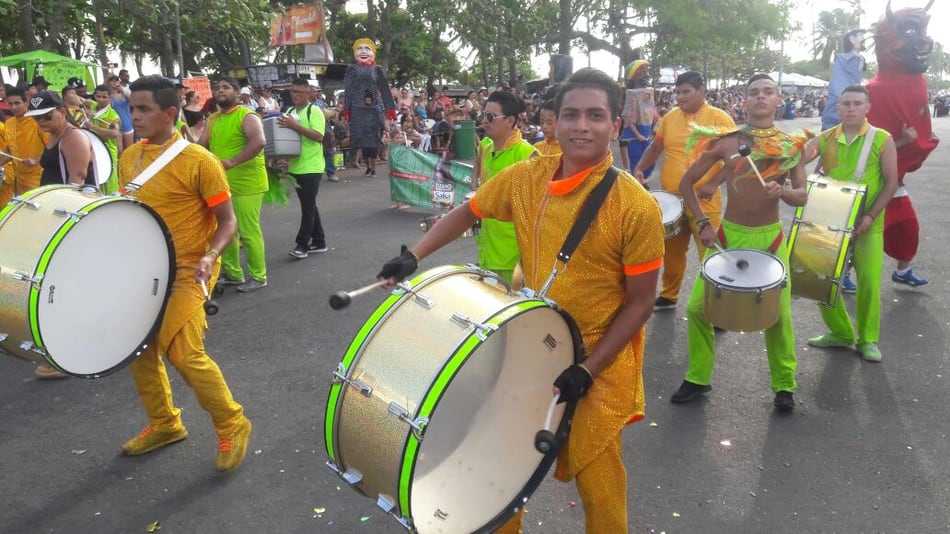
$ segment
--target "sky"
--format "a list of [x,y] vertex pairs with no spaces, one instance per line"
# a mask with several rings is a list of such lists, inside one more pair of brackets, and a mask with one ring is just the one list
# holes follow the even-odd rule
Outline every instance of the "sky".
[[[799,25],[800,29],[787,39],[784,46],[785,53],[793,62],[810,59],[811,35],[814,23],[820,11],[848,7],[844,2],[836,0],[795,0],[800,7],[792,11],[793,21]],[[944,32],[939,22],[950,20],[950,0],[936,0],[928,12],[932,17],[928,32],[931,38],[942,44],[945,50],[950,50],[950,35]],[[887,0],[861,0],[865,14],[860,22],[863,28],[868,28],[885,14]],[[618,74],[619,59],[608,53],[596,50],[590,57],[590,63],[612,75]],[[892,0],[892,11],[908,7],[924,7],[929,0]],[[575,70],[588,66],[588,54],[583,50],[575,50],[572,54]],[[548,71],[547,57],[538,57],[532,63],[533,70],[542,76],[546,76]],[[865,58],[874,62],[873,52],[868,52]],[[780,43],[775,43],[774,47],[779,47]]]

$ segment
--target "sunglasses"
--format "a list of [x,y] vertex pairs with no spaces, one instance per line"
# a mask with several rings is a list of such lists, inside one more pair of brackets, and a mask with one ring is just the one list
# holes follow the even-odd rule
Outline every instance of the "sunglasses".
[[54,110],[45,114],[36,116],[33,118],[38,122],[47,122],[51,120],[52,120]]
[[487,120],[486,121],[490,123],[495,121],[497,119],[502,119],[507,117],[511,117],[508,115],[500,115],[502,114],[497,115],[492,112],[485,112],[483,117]]

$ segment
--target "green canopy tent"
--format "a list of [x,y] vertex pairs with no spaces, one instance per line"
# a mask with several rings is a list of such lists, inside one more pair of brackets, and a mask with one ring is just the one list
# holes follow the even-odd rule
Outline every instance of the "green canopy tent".
[[100,66],[93,63],[86,62],[43,50],[35,50],[10,56],[0,57],[0,67],[5,67],[25,70],[27,82],[37,75],[43,76],[50,85],[51,89],[58,91],[65,86],[69,78],[74,77],[83,78],[90,89],[96,85],[97,81],[95,74]]

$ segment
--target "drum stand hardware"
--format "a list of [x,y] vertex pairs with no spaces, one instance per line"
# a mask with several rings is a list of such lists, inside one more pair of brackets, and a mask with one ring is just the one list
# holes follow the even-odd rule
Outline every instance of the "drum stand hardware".
[[364,382],[358,379],[349,379],[346,375],[347,371],[341,362],[337,369],[333,374],[333,383],[345,383],[357,391],[363,396],[368,398],[372,396],[373,388]]
[[35,288],[39,289],[44,275],[36,275],[35,277],[31,277],[29,273],[27,273],[20,271],[16,271],[12,276],[14,279],[24,281],[30,282]]
[[415,532],[411,519],[399,516],[394,512],[395,508],[395,505],[392,499],[388,496],[381,494],[377,496],[377,506],[386,513],[393,517],[395,519],[408,531]]
[[393,415],[410,426],[413,430],[413,434],[417,440],[417,441],[422,442],[424,437],[424,431],[430,419],[423,417],[422,418],[410,419],[408,410],[394,401],[389,403],[388,408],[389,413]]
[[67,210],[63,208],[55,208],[53,212],[54,215],[62,217],[67,217],[71,218],[75,222],[77,222],[84,217],[87,213],[71,211]]
[[455,312],[450,316],[451,321],[464,328],[473,327],[476,329],[476,335],[481,341],[485,341],[490,333],[496,331],[498,327],[492,324],[486,324],[475,321],[466,315],[460,312]]
[[354,469],[349,468],[343,472],[333,461],[327,461],[326,465],[348,484],[352,486],[355,486],[361,482],[363,477],[362,473]]

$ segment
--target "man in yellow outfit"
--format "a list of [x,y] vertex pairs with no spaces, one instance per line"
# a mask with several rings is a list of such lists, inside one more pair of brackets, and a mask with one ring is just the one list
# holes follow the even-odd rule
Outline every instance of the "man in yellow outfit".
[[[558,262],[560,273],[546,295],[575,318],[588,354],[578,355],[581,362],[567,368],[553,383],[564,401],[577,403],[570,433],[559,453],[555,477],[564,482],[575,480],[584,506],[588,534],[616,534],[628,531],[626,471],[621,456],[623,427],[644,415],[643,363],[645,323],[651,314],[663,254],[664,234],[659,206],[642,186],[628,174],[621,172],[566,269]],[[407,277],[418,267],[418,261],[451,241],[482,216],[513,222],[528,287],[540,289],[584,202],[613,164],[610,146],[620,131],[620,90],[609,76],[597,69],[581,69],[564,82],[556,98],[557,134],[563,156],[533,158],[507,168],[479,188],[472,200],[450,211],[412,248],[385,264],[378,277],[389,285]],[[520,532],[523,508],[497,532]]]
[[[244,415],[242,406],[235,402],[218,366],[205,352],[203,339],[207,324],[203,308],[204,296],[200,283],[212,287],[220,271],[219,253],[233,240],[237,225],[225,172],[215,156],[197,144],[190,144],[139,189],[126,190],[157,212],[168,227],[175,245],[177,273],[160,330],[148,348],[129,365],[150,423],[141,433],[124,444],[123,451],[130,456],[143,454],[186,438],[188,433],[181,421],[181,410],[173,404],[171,388],[162,358],[166,356],[194,391],[200,405],[210,414],[218,436],[219,448],[216,464],[217,470],[226,471],[238,467],[245,457],[252,425]],[[159,76],[148,76],[131,83],[130,107],[135,131],[144,140],[124,150],[119,161],[120,182],[124,188],[182,136],[175,130],[180,103],[174,84]]]
[[[661,170],[660,181],[662,190],[678,195],[680,181],[689,166],[687,161],[686,142],[693,130],[692,124],[703,126],[734,128],[735,124],[731,117],[725,112],[708,104],[705,99],[705,85],[701,74],[688,70],[678,76],[675,83],[674,92],[678,106],[665,115],[658,124],[655,138],[633,170],[633,175],[645,185],[644,170],[652,166],[662,153],[665,157]],[[685,229],[666,241],[661,292],[655,303],[655,310],[672,309],[676,307],[687,263],[686,257],[691,237],[696,243],[698,258],[703,259],[706,249],[699,237],[700,229],[692,212],[684,209]],[[700,200],[704,212],[714,229],[720,224],[722,201],[718,188],[711,197]],[[709,170],[697,184],[697,189],[707,183],[723,166],[719,164]]]
[[6,205],[13,197],[39,187],[42,168],[38,163],[50,135],[40,130],[35,118],[25,116],[28,108],[25,92],[19,89],[13,89],[7,93],[6,101],[13,115],[4,123],[5,129],[0,149],[22,161],[0,155],[0,165],[6,165],[7,172],[0,187],[0,206]]

